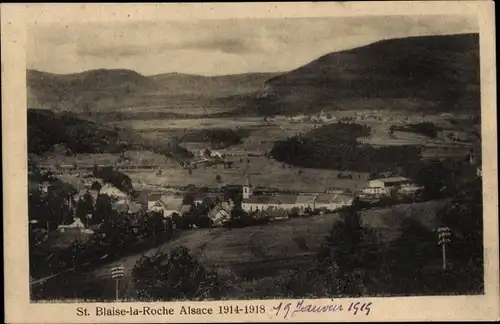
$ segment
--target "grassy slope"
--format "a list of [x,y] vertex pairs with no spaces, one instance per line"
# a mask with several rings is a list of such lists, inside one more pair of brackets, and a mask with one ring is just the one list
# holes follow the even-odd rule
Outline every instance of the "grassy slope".
[[[251,297],[251,293],[257,296],[269,288],[262,285],[294,266],[302,264],[307,265],[318,250],[324,239],[333,225],[340,218],[336,213],[308,218],[294,219],[273,224],[236,229],[202,229],[183,232],[178,239],[164,244],[145,253],[151,253],[158,250],[167,251],[175,247],[183,245],[190,249],[194,255],[208,267],[214,268],[227,279],[233,281],[230,298],[238,298]],[[416,222],[421,224],[430,230],[434,228],[435,214],[436,209],[444,203],[441,201],[430,201],[430,202],[402,205],[380,210],[370,210],[363,212],[362,218],[365,225],[376,230],[385,242],[393,241],[399,237],[409,223]],[[125,265],[127,280],[123,281],[124,289],[128,286],[129,293],[133,291],[130,280],[130,273],[133,267],[143,254],[139,253],[121,259],[100,268],[82,277],[83,281],[90,282],[107,278],[110,268],[118,264]],[[112,297],[114,289],[111,281],[103,293]]]
[[278,75],[277,73],[252,73],[232,75],[216,76],[205,76],[176,73],[168,73],[151,76],[149,78],[168,90],[172,94],[196,96],[200,96],[208,98],[216,98],[226,96],[249,93],[258,90],[263,87],[266,81]]
[[377,102],[377,108],[397,108],[415,107],[422,110],[449,111],[479,109],[479,39],[477,34],[430,36],[385,40],[363,47],[328,54],[291,72],[280,75],[266,82],[266,88],[247,102],[247,106],[241,113],[262,115],[277,113],[290,113],[318,111],[324,108],[334,109],[355,108],[371,101]]

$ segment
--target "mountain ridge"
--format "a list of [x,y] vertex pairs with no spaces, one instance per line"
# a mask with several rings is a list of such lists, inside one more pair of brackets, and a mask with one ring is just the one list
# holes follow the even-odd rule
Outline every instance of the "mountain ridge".
[[[348,109],[355,109],[357,104],[370,107],[369,101],[386,101],[390,109],[398,109],[397,105],[406,105],[405,101],[412,101],[423,110],[440,111],[466,110],[472,108],[477,110],[479,106],[479,34],[458,34],[456,35],[422,36],[383,40],[364,46],[342,51],[329,53],[298,68],[268,80],[262,90],[255,93],[253,97],[243,98],[238,113],[244,115],[256,115],[289,114],[316,112],[325,109],[337,110]],[[236,102],[235,97],[226,100]]]
[[[421,36],[381,40],[364,46],[326,54],[306,64],[288,72],[270,73],[261,72],[230,75],[206,76],[173,72],[147,76],[128,69],[100,69],[68,74],[53,74],[37,70],[27,70],[28,100],[29,107],[78,112],[92,111],[109,113],[124,108],[140,112],[143,108],[168,106],[170,110],[193,106],[206,108],[208,116],[262,116],[280,114],[314,113],[323,110],[364,109],[418,109],[424,111],[446,112],[464,110],[479,110],[480,97],[479,74],[479,34],[453,34],[455,35]],[[210,113],[210,107],[224,107],[231,112]]]
[[255,73],[215,76],[207,76],[178,73],[167,73],[150,76],[145,76],[132,70],[122,69],[99,69],[67,74],[60,74],[28,69],[27,72],[28,108],[47,109],[56,111],[87,112],[109,112],[119,108],[130,106],[146,107],[153,102],[155,106],[164,103],[176,102],[198,105],[210,105],[215,98],[247,93],[260,89],[268,78],[273,77],[277,73]]

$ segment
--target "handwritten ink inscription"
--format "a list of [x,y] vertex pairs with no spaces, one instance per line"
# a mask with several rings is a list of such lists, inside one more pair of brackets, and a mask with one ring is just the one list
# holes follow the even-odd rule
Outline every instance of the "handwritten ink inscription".
[[372,302],[354,302],[342,304],[340,303],[334,303],[319,305],[302,300],[295,303],[288,303],[280,302],[277,306],[273,306],[273,310],[276,311],[276,316],[282,316],[284,319],[291,318],[297,313],[329,313],[348,312],[354,315],[369,315],[371,311]]

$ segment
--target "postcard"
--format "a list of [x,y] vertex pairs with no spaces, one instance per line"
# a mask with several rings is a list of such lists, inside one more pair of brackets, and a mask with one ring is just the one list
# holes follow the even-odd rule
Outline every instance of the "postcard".
[[499,319],[498,198],[494,7],[490,1],[394,2],[96,4],[2,4],[2,100],[6,323],[109,323],[457,321]]

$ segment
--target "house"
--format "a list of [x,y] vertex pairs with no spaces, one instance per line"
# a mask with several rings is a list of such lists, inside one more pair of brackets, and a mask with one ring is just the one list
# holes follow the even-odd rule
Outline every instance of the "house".
[[160,210],[163,212],[164,217],[171,217],[175,214],[181,215],[181,209],[183,205],[183,198],[181,197],[173,197],[165,203]]
[[158,193],[144,192],[139,195],[138,200],[145,205],[147,210],[153,210],[154,208],[162,205],[162,203],[166,202],[165,195]]
[[94,232],[91,230],[86,228],[82,221],[78,218],[74,218],[74,222],[68,225],[59,225],[57,229],[58,231],[62,233],[67,232],[79,232],[88,234],[92,234]]
[[130,201],[132,200],[126,199],[120,199],[120,200],[116,202],[112,205],[113,209],[120,213],[136,214],[140,212],[142,208],[141,204]]
[[182,204],[182,205],[179,210],[179,213],[182,215],[184,215],[190,212],[192,208],[192,205],[188,204]]
[[248,176],[246,176],[244,185],[242,186],[243,196],[241,204],[243,210],[249,213],[262,210],[266,210],[270,207],[272,207],[290,211],[295,208],[303,210],[310,206],[313,210],[315,195],[309,193],[299,194],[292,192],[279,192],[276,190],[259,190],[260,195],[254,195],[254,189],[249,180]]
[[400,188],[397,189],[397,193],[403,195],[409,196],[417,194],[418,192],[423,190],[425,188],[424,187],[411,182],[409,183],[405,183],[398,187]]
[[364,195],[370,195],[374,196],[383,195],[388,195],[393,190],[398,190],[402,187],[410,188],[412,185],[412,181],[405,177],[395,176],[396,177],[391,177],[375,179],[369,181],[367,187],[363,188],[361,194]]
[[[224,193],[216,192],[197,192],[195,193],[187,195],[192,198],[192,203],[196,206],[203,204],[208,204],[213,203],[224,200]],[[241,186],[238,187],[241,189]]]
[[106,195],[112,198],[121,199],[119,198],[123,199],[128,197],[126,193],[122,192],[122,191],[112,185],[108,183],[107,183],[100,189],[99,194],[104,195]]
[[175,195],[156,192],[148,192],[144,191],[139,193],[137,200],[141,203],[143,207],[146,211],[163,213],[164,217],[171,217],[171,215],[175,213],[179,214],[183,203],[183,198]]
[[353,201],[353,196],[351,195],[339,193],[330,193],[326,192],[317,196],[314,205],[316,210],[325,210],[332,211],[348,206],[352,205]]
[[289,121],[290,120],[292,122],[300,122],[305,120],[306,118],[306,116],[302,114],[300,115],[290,117]]
[[294,208],[298,208],[297,201],[297,195],[293,194],[278,194],[273,196],[252,196],[246,199],[244,198],[242,201],[242,209],[247,212],[251,212],[260,210],[264,210],[270,207],[280,208],[286,210],[291,210]]
[[213,226],[222,225],[224,221],[229,220],[231,216],[231,211],[234,207],[234,203],[232,201],[229,201],[225,202],[221,202],[219,203],[213,208],[209,211],[208,216],[211,220]]
[[302,212],[307,209],[314,210],[315,208],[315,204],[316,196],[314,195],[300,195],[300,194],[296,196],[295,206],[300,209],[301,213]]

